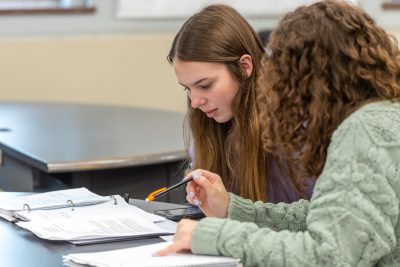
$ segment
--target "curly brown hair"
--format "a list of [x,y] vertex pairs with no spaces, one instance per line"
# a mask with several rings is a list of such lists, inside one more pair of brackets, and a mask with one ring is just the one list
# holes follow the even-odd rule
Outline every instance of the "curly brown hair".
[[288,159],[293,182],[297,187],[301,187],[300,177],[312,177],[316,179],[322,171],[326,159],[327,149],[334,131],[343,120],[356,109],[371,101],[400,99],[400,56],[396,41],[377,25],[371,17],[360,9],[343,1],[328,0],[299,8],[285,16],[271,35],[268,47],[272,54],[262,61],[262,69],[258,82],[258,94],[257,98],[260,120],[264,125],[262,135],[263,147],[266,151],[279,157]]

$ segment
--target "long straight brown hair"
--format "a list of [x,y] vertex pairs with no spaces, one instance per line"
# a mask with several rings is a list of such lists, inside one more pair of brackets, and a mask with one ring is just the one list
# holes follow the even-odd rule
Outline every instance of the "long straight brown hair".
[[[264,54],[264,48],[256,33],[243,17],[231,7],[224,5],[212,5],[205,8],[188,19],[181,28],[174,39],[167,59],[172,63],[175,58],[184,61],[208,62],[225,64],[229,72],[239,85],[239,90],[232,103],[233,113],[233,119],[226,123],[217,123],[213,119],[207,118],[201,110],[191,108],[189,96],[188,99],[188,110],[186,120],[186,138],[185,143],[187,147],[193,146],[194,154],[192,169],[199,168],[206,169],[219,174],[228,190],[246,198],[254,200],[267,200],[266,190],[267,178],[267,157],[262,150],[260,135],[260,128],[256,106],[255,84],[260,66],[260,61]],[[253,61],[253,70],[249,78],[242,72],[239,62],[241,56],[246,54],[250,55]]]

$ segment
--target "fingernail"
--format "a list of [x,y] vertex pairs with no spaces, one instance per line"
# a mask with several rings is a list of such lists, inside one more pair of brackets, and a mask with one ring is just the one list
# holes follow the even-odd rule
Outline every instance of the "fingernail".
[[198,206],[202,203],[200,201],[196,199],[197,200],[194,200],[193,204],[194,202],[194,205]]
[[199,178],[201,174],[199,172],[195,171],[195,173],[194,171],[192,175],[193,179],[198,179]]
[[189,191],[189,197],[192,198],[193,198],[194,194],[195,193],[191,191],[190,193]]

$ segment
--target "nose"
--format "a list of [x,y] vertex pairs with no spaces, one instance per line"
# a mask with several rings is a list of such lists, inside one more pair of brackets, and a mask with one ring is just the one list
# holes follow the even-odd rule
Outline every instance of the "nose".
[[197,90],[192,90],[189,97],[190,97],[191,103],[192,108],[199,108],[203,105],[206,104],[207,100],[201,93],[197,92],[195,91]]

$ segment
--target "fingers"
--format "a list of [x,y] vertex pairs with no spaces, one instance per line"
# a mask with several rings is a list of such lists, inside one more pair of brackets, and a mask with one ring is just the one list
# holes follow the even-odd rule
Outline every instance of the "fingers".
[[199,204],[199,207],[202,203],[203,202],[206,200],[207,196],[205,191],[203,190],[202,190],[198,192],[196,196],[198,200],[201,203],[197,203]]
[[170,253],[177,252],[190,251],[190,245],[193,233],[194,230],[197,224],[197,222],[192,220],[186,219],[182,219],[177,225],[176,233],[175,234],[173,239],[173,243],[165,248],[157,252],[156,251],[156,255],[161,256],[163,256]]
[[178,252],[184,249],[182,247],[178,242],[175,242],[165,248],[161,250],[156,252],[156,256],[164,256],[171,253]]
[[195,170],[190,172],[185,176],[188,177],[192,177],[195,181],[199,176],[203,176],[212,182],[220,177],[216,174],[202,169],[197,169]]
[[196,196],[198,195],[201,188],[200,188],[194,183],[190,182],[187,186],[186,190],[187,194],[186,196],[186,200],[193,205],[195,205]]
[[[204,202],[206,195],[204,193],[204,190],[201,190],[201,191],[194,193],[193,191],[186,195],[186,199],[189,203],[193,205],[200,206],[202,202]],[[201,193],[202,191],[203,193]]]
[[196,170],[191,172],[186,176],[188,177],[192,177],[193,179],[192,181],[188,183],[187,187],[187,191],[194,191],[196,185],[205,186],[211,186],[211,184],[215,179],[215,177],[211,177],[211,176],[215,176],[219,177],[219,176],[215,174],[204,170],[198,169]]
[[201,175],[192,181],[196,184],[195,189],[200,188],[196,191],[195,192],[197,197],[200,193],[200,192],[205,191],[206,193],[213,189],[213,185],[208,179],[206,176]]
[[214,183],[223,185],[220,176],[214,173],[202,169],[198,169],[191,172],[186,177],[193,177],[193,181],[189,182],[186,189],[187,193],[186,200],[190,203],[194,205],[199,206],[207,199],[207,195],[211,194],[215,187]]
[[186,187],[186,190],[187,194],[190,194],[190,192],[193,192],[193,194],[196,190],[196,184],[193,182],[189,182]]
[[190,192],[190,193],[186,195],[186,199],[190,204],[195,205],[194,203],[195,199],[195,197],[193,193],[194,192]]
[[206,178],[212,183],[216,181],[221,180],[220,176],[217,174],[206,170],[200,169],[198,169],[192,172],[197,172],[202,176]]

